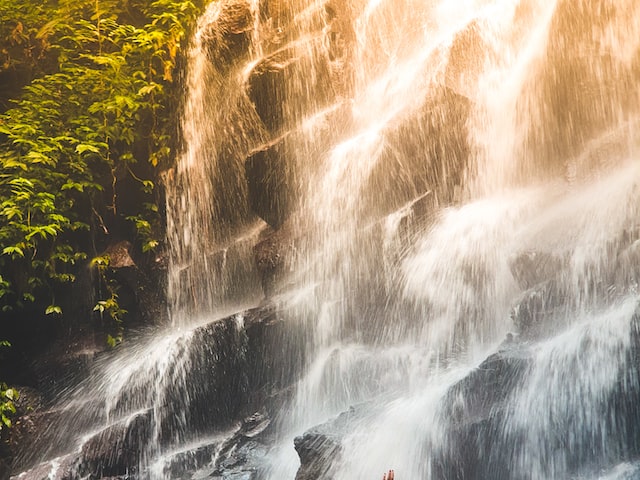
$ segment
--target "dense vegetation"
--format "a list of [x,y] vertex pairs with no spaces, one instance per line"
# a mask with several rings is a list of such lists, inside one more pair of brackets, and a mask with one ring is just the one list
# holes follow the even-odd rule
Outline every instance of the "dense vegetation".
[[[160,169],[171,160],[175,147],[176,71],[189,31],[203,4],[186,0],[65,0],[37,2],[30,0],[0,0],[0,263],[0,341],[7,323],[22,311],[43,317],[61,317],[66,310],[64,293],[76,279],[79,269],[91,265],[99,274],[100,289],[95,294],[95,311],[120,323],[124,310],[118,305],[117,288],[107,276],[109,255],[102,255],[107,244],[129,238],[142,256],[158,249],[161,236],[161,199],[157,181]],[[11,408],[15,392],[0,384],[0,428]]]

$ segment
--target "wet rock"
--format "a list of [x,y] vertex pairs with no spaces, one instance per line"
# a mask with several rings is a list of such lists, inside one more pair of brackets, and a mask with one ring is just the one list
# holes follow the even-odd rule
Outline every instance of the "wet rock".
[[23,472],[16,476],[11,477],[12,479],[29,480],[48,480],[53,477],[54,480],[59,480],[59,478],[52,475],[54,467],[51,463],[44,463],[33,468],[27,471]]
[[483,70],[484,63],[490,51],[490,47],[482,37],[481,30],[478,26],[477,20],[475,20],[457,34],[451,46],[445,74],[447,87],[459,94],[469,98],[473,98],[476,83]]
[[[536,158],[547,159],[540,163],[540,174],[561,173],[579,178],[590,175],[578,164],[571,162],[568,172],[566,159],[579,157],[594,137],[620,126],[622,118],[629,118],[640,101],[637,85],[638,72],[632,62],[627,62],[616,51],[616,41],[611,42],[611,32],[624,30],[629,27],[632,16],[629,9],[632,2],[614,2],[607,0],[591,0],[576,2],[569,0],[558,1],[552,17],[544,60],[538,76],[531,79],[537,89],[536,96],[545,105],[539,122],[531,132],[532,137],[528,143],[536,150],[529,153]],[[623,153],[627,149],[629,136],[625,133],[620,144]],[[624,155],[614,160],[626,160]]]
[[261,441],[260,437],[271,424],[265,412],[257,412],[242,421],[235,431],[225,438],[224,435],[219,434],[211,441],[199,446],[176,454],[168,460],[163,470],[165,476],[173,478],[207,478],[230,479],[244,478],[253,479],[265,456],[267,450]]
[[245,173],[248,186],[249,200],[252,210],[268,224],[276,230],[283,225],[294,209],[298,196],[296,164],[295,158],[283,139],[279,140],[251,153],[245,163]]
[[139,470],[139,465],[144,449],[150,440],[151,430],[151,412],[145,412],[136,415],[117,424],[108,427],[101,432],[91,437],[82,447],[77,470],[80,476],[92,475],[101,478],[134,473]]
[[558,273],[562,266],[561,260],[549,253],[537,251],[528,251],[520,254],[511,259],[509,263],[511,272],[520,287],[524,289],[529,289],[536,285],[548,280]]
[[183,360],[178,359],[166,375],[174,375],[176,381],[165,384],[163,412],[160,419],[155,419],[159,424],[160,443],[169,444],[187,437],[193,437],[230,426],[247,407],[249,388],[247,366],[245,357],[246,341],[238,316],[231,316],[211,323],[197,329],[185,348]]
[[[162,379],[148,372],[133,380],[121,397],[113,400],[112,415],[123,419],[88,437],[79,452],[70,456],[71,472],[60,479],[75,480],[79,478],[137,477],[152,459],[148,456],[159,449],[169,451],[177,445],[196,443],[202,438],[215,438],[182,454],[176,454],[175,461],[166,467],[173,478],[195,472],[202,472],[222,478],[253,478],[266,452],[263,436],[267,434],[270,421],[266,410],[246,418],[229,438],[220,437],[219,432],[228,430],[249,413],[264,406],[275,411],[282,405],[282,393],[297,379],[304,360],[301,350],[302,341],[297,332],[271,307],[266,306],[218,320],[195,330],[186,342],[178,345],[177,358],[162,370]],[[40,456],[52,458],[74,449],[75,436],[60,442],[59,429],[72,427],[74,432],[93,432],[96,425],[104,425],[104,405],[87,403],[80,410],[38,411],[22,418],[18,430],[24,427],[25,435],[20,438],[20,449],[28,452],[31,445]],[[14,465],[14,472],[26,470],[25,479],[46,478],[51,471],[50,464],[27,469],[39,460],[32,455],[26,455]],[[161,400],[147,410],[149,394]],[[219,462],[212,464],[214,456]]]
[[264,406],[277,408],[281,397],[297,380],[305,364],[305,331],[293,321],[287,322],[286,312],[278,312],[272,307],[267,306],[262,308],[251,310],[245,314],[245,325],[248,344],[246,355],[248,366],[249,382],[251,386],[253,399],[252,404],[257,408]]
[[277,51],[258,62],[251,73],[247,85],[248,93],[257,113],[267,130],[275,136],[297,126],[303,119],[327,104],[335,95],[332,85],[332,76],[330,67],[319,38],[311,39],[305,46],[286,47]]
[[637,289],[640,284],[640,240],[636,240],[630,245],[619,253],[616,262],[615,270],[616,280],[616,284],[624,286],[628,290]]
[[341,450],[340,439],[324,433],[312,430],[300,437],[296,437],[294,442],[295,448],[300,458],[301,465],[296,475],[296,480],[327,480],[333,478],[332,471],[332,465],[339,455]]
[[244,162],[244,172],[248,193],[248,200],[251,210],[274,229],[280,229],[299,208],[300,200],[304,193],[309,191],[311,179],[315,177],[318,168],[324,163],[323,159],[332,144],[348,135],[352,127],[352,111],[348,102],[340,102],[305,119],[304,125],[293,128],[271,141],[261,145],[251,151]]
[[530,361],[528,353],[510,336],[503,345],[502,349],[490,356],[468,375],[452,388],[447,396],[448,413],[457,424],[473,423],[490,417],[495,408],[502,405],[507,399],[509,395],[523,380]]
[[375,408],[373,403],[364,403],[353,407],[325,423],[309,430],[302,435],[294,439],[294,446],[300,458],[301,464],[296,475],[296,480],[329,480],[335,478],[333,469],[335,464],[339,462],[342,451],[342,439],[352,430],[354,423],[363,419]]
[[223,446],[220,452],[216,467],[212,475],[213,478],[228,479],[254,479],[266,456],[268,450],[262,439],[271,422],[266,413],[263,411],[255,413],[243,421],[239,429]]
[[127,323],[130,327],[141,324],[161,324],[167,321],[165,304],[164,277],[166,273],[161,257],[151,266],[141,266],[136,263],[133,246],[129,241],[120,241],[108,246],[101,255],[109,258],[107,275],[118,282],[118,301],[120,306],[127,311]]
[[507,401],[509,397],[524,381],[531,360],[525,351],[510,339],[503,346],[501,350],[490,356],[466,377],[451,388],[444,402],[443,416],[450,419],[450,427],[446,439],[435,457],[433,468],[434,478],[474,480],[492,479],[497,480],[506,480],[510,478],[511,454],[516,445],[503,445],[504,456],[494,454],[502,438],[502,428],[509,408]]
[[290,235],[287,229],[283,229],[270,233],[254,247],[254,256],[257,268],[260,275],[262,287],[264,293],[267,299],[272,297],[277,290],[279,284],[286,271],[286,266],[294,248]]
[[71,446],[69,440],[60,442],[59,435],[60,424],[69,419],[81,415],[75,410],[61,410],[55,409],[51,410],[43,409],[23,415],[16,419],[10,432],[9,447],[13,457],[12,466],[13,472],[19,472],[32,465],[44,454],[48,457],[53,457],[64,454]]
[[213,19],[204,33],[207,39],[208,53],[211,60],[219,68],[223,69],[243,56],[248,50],[251,40],[251,33],[254,22],[250,4],[247,0],[223,0],[219,3],[219,13]]
[[218,441],[203,445],[189,449],[171,456],[166,462],[162,472],[165,478],[190,478],[193,473],[197,471],[197,478],[207,477],[208,478],[213,471],[212,463],[216,456],[219,446]]
[[76,455],[68,455],[37,465],[31,469],[11,477],[14,480],[76,480],[78,477],[75,469]]
[[[522,420],[522,412],[514,412],[520,390],[527,387],[528,377],[536,365],[537,347],[513,338],[450,390],[445,399],[442,414],[450,423],[445,440],[434,458],[433,478],[475,480],[507,480],[513,478],[513,465],[532,445],[523,426],[536,423]],[[545,432],[545,445],[541,448],[551,456],[560,455],[568,478],[580,478],[587,473],[606,469],[619,462],[637,459],[640,455],[640,412],[637,407],[640,397],[640,362],[640,317],[636,311],[631,320],[631,342],[621,369],[616,375],[616,380],[596,398],[585,399],[584,411],[566,410],[561,406],[567,399],[559,398],[555,400],[553,424],[556,430]],[[576,423],[576,415],[596,415],[600,422],[582,419]],[[581,346],[587,356],[593,354],[594,346],[586,343]],[[542,459],[541,469],[552,459]],[[579,380],[588,386],[589,379]]]
[[461,183],[466,170],[469,153],[466,124],[471,106],[469,100],[446,87],[441,87],[433,92],[429,98],[423,99],[424,103],[420,109],[384,134],[383,147],[368,180],[363,194],[367,209],[362,215],[382,214],[386,215],[400,208],[409,202],[430,192],[432,201],[438,205],[447,204],[456,200]]
[[564,327],[569,319],[568,315],[574,308],[569,302],[571,293],[567,289],[567,285],[557,279],[553,279],[537,285],[523,293],[514,306],[510,314],[519,334],[526,339],[539,339],[557,332]]

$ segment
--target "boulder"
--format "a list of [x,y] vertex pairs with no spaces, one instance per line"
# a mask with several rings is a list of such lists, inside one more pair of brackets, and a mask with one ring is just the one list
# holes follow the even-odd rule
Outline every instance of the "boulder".
[[[42,409],[20,417],[15,430],[16,447],[23,451],[14,464],[14,472],[24,471],[27,479],[47,478],[52,470],[51,462],[34,467],[42,457],[49,458],[59,457],[75,448],[78,437],[60,437],[59,430],[71,426],[80,435],[88,435],[78,452],[64,458],[70,472],[59,479],[136,477],[159,451],[170,452],[177,446],[214,436],[219,439],[176,455],[174,463],[168,463],[167,470],[179,476],[178,470],[200,471],[207,468],[221,478],[252,478],[267,450],[261,436],[268,434],[269,418],[266,410],[245,418],[248,413],[265,406],[275,411],[282,406],[282,393],[295,381],[304,361],[301,338],[271,306],[265,306],[211,322],[198,328],[180,345],[174,360],[156,373],[163,375],[161,380],[145,369],[139,376],[133,371],[130,384],[120,397],[112,399],[111,417],[118,419],[94,434],[96,426],[106,423],[104,404],[88,402],[67,410]],[[235,429],[229,438],[220,437],[219,433]],[[217,453],[219,462],[211,466],[211,460]]]
[[529,289],[550,279],[559,272],[562,266],[562,260],[549,253],[540,251],[526,251],[510,259],[509,266],[512,274],[519,286],[524,289]]
[[269,299],[276,293],[279,285],[286,271],[286,267],[292,253],[294,246],[286,228],[282,230],[273,231],[260,241],[254,248],[254,257],[261,280],[262,288],[266,298]]
[[79,479],[76,470],[76,459],[77,455],[68,455],[56,458],[48,462],[42,463],[18,475],[10,477],[14,480],[75,480]]
[[116,280],[119,287],[118,292],[118,301],[120,306],[128,312],[126,319],[128,327],[139,325],[161,324],[167,321],[166,309],[162,306],[166,304],[164,287],[165,266],[161,257],[152,265],[141,268],[136,262],[133,245],[127,240],[110,244],[101,255],[109,258],[107,276]]
[[539,339],[557,332],[566,325],[567,315],[573,308],[567,297],[569,293],[565,284],[555,278],[537,285],[523,293],[512,309],[510,314],[519,334],[526,339]]
[[[449,424],[442,447],[436,453],[433,465],[433,478],[472,480],[508,480],[514,477],[514,466],[527,447],[527,433],[513,423],[513,404],[522,388],[526,389],[528,378],[535,364],[538,350],[517,338],[510,338],[496,353],[488,357],[480,366],[451,388],[444,400],[442,414]],[[546,444],[543,449],[551,455],[559,454],[562,461],[562,468],[571,479],[610,468],[620,462],[637,460],[640,456],[640,412],[637,406],[640,399],[640,319],[637,311],[631,319],[631,342],[621,369],[611,388],[603,391],[596,397],[585,398],[584,411],[566,411],[557,407],[553,421],[556,431],[545,431]],[[595,347],[591,344],[583,343],[584,353],[589,355]],[[541,458],[541,468],[551,468],[549,458]],[[595,415],[601,422],[580,415]],[[588,361],[586,357],[577,361]]]
[[430,193],[430,201],[438,205],[447,204],[455,201],[466,170],[469,153],[466,124],[471,105],[467,98],[446,87],[442,87],[432,93],[429,98],[424,99],[422,107],[384,132],[383,150],[371,173],[363,192],[364,198],[361,203],[367,205],[367,211],[363,215],[387,215],[415,199]]
[[255,107],[257,113],[266,128],[273,136],[277,136],[301,123],[303,119],[317,111],[335,97],[332,81],[332,76],[328,61],[321,46],[321,37],[311,38],[306,45],[287,46],[263,58],[255,65],[248,79],[247,92]]
[[302,195],[310,190],[318,169],[331,146],[349,134],[352,127],[352,112],[348,102],[341,102],[314,115],[309,116],[302,125],[287,131],[271,141],[262,144],[250,151],[244,162],[244,172],[248,194],[248,201],[252,211],[276,230],[282,227],[299,208]]
[[210,442],[205,442],[197,447],[184,450],[172,456],[167,460],[163,469],[163,475],[169,478],[209,478],[230,480],[235,479],[254,479],[267,451],[262,438],[270,425],[270,421],[265,411],[257,412],[241,421],[226,438],[219,434]]
[[[507,401],[509,397],[524,381],[530,360],[510,337],[503,345],[502,349],[490,356],[467,376],[451,388],[443,403],[444,407],[442,414],[449,419],[449,427],[444,441],[435,456],[433,466],[433,478],[473,480],[508,480],[512,472],[511,454],[517,446],[513,444],[501,446],[503,425],[509,408]],[[504,455],[496,455],[496,452],[504,452]]]
[[246,312],[244,320],[247,338],[246,359],[248,363],[248,378],[252,398],[251,405],[255,408],[280,409],[283,395],[287,395],[291,386],[297,381],[305,365],[305,332],[299,324],[294,321],[287,321],[287,311],[278,311],[272,306],[266,306]]
[[275,230],[282,226],[295,208],[298,197],[296,162],[292,152],[282,138],[273,143],[261,146],[258,150],[253,151],[245,161],[245,173],[248,186],[249,202],[252,210]]
[[254,23],[250,2],[246,0],[222,0],[217,2],[219,9],[203,33],[207,47],[209,57],[219,70],[223,70],[246,55],[251,43],[251,33]]
[[140,463],[144,451],[150,439],[152,429],[151,424],[152,412],[143,412],[118,423],[107,427],[87,440],[82,447],[77,467],[79,477],[93,476],[99,478],[131,474],[139,471]]
[[257,478],[257,473],[263,463],[268,451],[263,439],[271,423],[269,418],[265,411],[260,411],[244,419],[238,430],[222,445],[216,463],[216,467],[211,476],[213,478],[223,480],[239,480],[243,479],[250,480]]
[[307,432],[302,436],[295,438],[294,442],[295,448],[300,458],[301,465],[297,472],[295,480],[326,480],[333,479],[332,466],[334,461],[339,457],[341,449],[340,438],[336,436],[314,429]]
[[[567,159],[578,158],[585,149],[590,150],[590,141],[604,132],[618,128],[624,119],[634,115],[636,107],[640,101],[640,93],[637,88],[638,71],[636,66],[617,51],[615,32],[622,32],[631,27],[634,16],[630,12],[632,2],[615,2],[608,0],[586,0],[578,2],[571,0],[561,0],[557,4],[551,20],[542,67],[527,87],[539,90],[533,93],[540,103],[545,105],[537,124],[530,128],[531,139],[526,143],[535,149],[529,152],[530,157],[544,159],[539,165],[538,173],[546,175],[550,173],[561,173],[569,176],[588,177],[588,173],[580,170],[591,167],[587,165],[582,166],[572,161],[569,165],[575,172],[567,171]],[[620,146],[628,146],[629,134],[623,136]]]
[[615,266],[616,284],[624,286],[626,290],[630,290],[636,288],[640,285],[640,240],[636,240],[630,245],[621,251],[618,255]]
[[64,429],[77,428],[81,432],[94,422],[104,420],[103,412],[99,406],[89,402],[85,404],[77,404],[64,407],[44,408],[26,414],[16,419],[10,435],[9,444],[13,456],[12,463],[13,472],[19,472],[32,466],[44,458],[62,457],[74,447],[77,439],[67,436],[61,436],[60,432]]

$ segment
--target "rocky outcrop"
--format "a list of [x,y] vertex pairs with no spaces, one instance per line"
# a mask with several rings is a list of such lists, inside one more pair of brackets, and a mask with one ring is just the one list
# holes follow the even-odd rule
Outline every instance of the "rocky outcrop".
[[209,58],[222,70],[246,54],[249,48],[251,40],[251,34],[254,24],[254,19],[249,1],[244,0],[223,0],[218,2],[218,9],[216,14],[203,33],[207,40]]
[[429,200],[438,205],[445,205],[457,200],[457,195],[466,171],[469,152],[466,124],[471,105],[467,98],[446,87],[442,87],[432,94],[415,114],[403,119],[395,126],[384,133],[384,148],[371,173],[364,191],[362,203],[367,204],[367,211],[362,215],[387,215],[413,200],[430,195]]
[[495,455],[496,444],[502,437],[502,430],[509,408],[507,401],[512,393],[523,383],[530,361],[527,354],[521,350],[517,342],[511,336],[499,351],[490,356],[467,376],[450,390],[443,403],[444,407],[442,414],[452,422],[445,441],[434,462],[434,478],[467,480],[502,479],[510,478],[511,459],[508,453],[504,455]]
[[167,322],[166,295],[164,287],[166,275],[166,258],[162,254],[146,261],[151,264],[144,264],[137,260],[132,243],[126,240],[110,244],[101,255],[109,257],[109,263],[105,274],[118,283],[118,299],[120,306],[128,312],[126,319],[128,327],[159,325]]
[[[34,467],[19,478],[37,480],[51,475],[59,480],[76,480],[80,478],[146,478],[145,468],[160,454],[167,458],[166,472],[181,476],[208,469],[213,478],[253,478],[266,449],[259,437],[267,434],[270,423],[268,409],[281,407],[280,392],[285,391],[295,380],[302,366],[304,356],[294,330],[287,327],[282,316],[271,307],[265,306],[212,322],[196,329],[184,343],[179,342],[178,355],[168,357],[170,364],[156,373],[174,379],[168,382],[146,370],[131,373],[130,385],[122,392],[110,392],[111,415],[116,421],[107,422],[103,403],[95,401],[67,410],[44,409],[20,416],[15,439],[17,448],[26,451],[14,462],[15,473],[37,461],[27,451],[31,441],[38,452],[49,452],[49,457],[55,457],[72,450],[74,446],[59,442],[59,432],[63,425],[74,424],[74,430],[87,432],[76,453]],[[196,440],[202,442],[195,447],[171,453],[177,446]],[[106,425],[98,432],[93,431],[95,423]],[[249,415],[255,408],[264,410]],[[208,443],[199,439],[214,438]]]
[[219,480],[253,480],[267,452],[263,438],[268,432],[270,421],[265,412],[257,412],[246,418],[229,432],[211,441],[205,441],[196,447],[184,449],[177,453],[168,455],[162,470],[162,475],[168,478],[211,478]]
[[562,267],[562,261],[558,258],[546,252],[538,251],[526,251],[516,256],[510,260],[509,264],[511,272],[521,289],[529,289],[548,280],[557,274]]
[[296,480],[330,480],[334,478],[333,466],[339,461],[342,450],[342,439],[348,432],[354,421],[361,418],[368,410],[370,406],[362,404],[351,408],[337,417],[309,430],[294,440],[295,448],[300,458],[301,465],[296,474]]
[[[530,152],[535,158],[542,159],[540,173],[560,172],[564,169],[569,179],[581,179],[594,171],[593,166],[584,164],[585,158],[579,154],[586,148],[591,149],[589,143],[600,134],[619,128],[640,101],[637,84],[639,62],[626,61],[617,49],[614,31],[619,31],[626,20],[631,17],[632,2],[614,2],[607,0],[588,0],[577,2],[570,0],[558,1],[550,24],[544,64],[537,78],[533,78],[537,89],[536,98],[544,99],[545,108],[541,110],[541,117],[538,124],[531,131],[532,140],[528,143],[537,150]],[[629,130],[625,129],[614,149],[609,148],[609,155],[600,158],[605,161],[603,168],[627,158],[630,153]],[[636,45],[635,59],[640,58],[640,50]]]
[[248,185],[249,201],[252,210],[268,224],[275,229],[280,228],[290,216],[297,203],[298,179],[296,178],[299,174],[295,159],[284,139],[279,139],[273,143],[263,146],[249,155],[245,162],[245,173]]
[[261,278],[262,288],[266,298],[271,298],[273,294],[277,291],[278,285],[286,272],[287,261],[293,247],[291,238],[284,231],[276,231],[269,234],[254,247],[254,256],[257,268]]
[[267,56],[256,64],[248,79],[248,93],[260,118],[269,132],[275,136],[296,127],[305,117],[311,115],[335,97],[330,69],[321,46],[320,38],[310,40],[307,46],[297,45],[281,49]]
[[143,412],[107,428],[91,437],[82,447],[75,473],[80,477],[93,476],[100,478],[111,477],[120,475],[135,474],[139,471],[139,462],[146,447],[150,440],[151,432],[151,412]]

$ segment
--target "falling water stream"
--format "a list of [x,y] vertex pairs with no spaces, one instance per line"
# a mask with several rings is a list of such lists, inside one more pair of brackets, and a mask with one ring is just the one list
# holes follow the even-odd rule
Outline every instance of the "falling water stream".
[[[246,477],[175,474],[175,478],[295,479],[300,463],[293,440],[319,425],[340,438],[340,449],[327,460],[320,478],[372,480],[393,468],[397,479],[631,479],[640,476],[639,406],[625,403],[640,387],[637,371],[640,232],[640,4],[635,0],[213,0],[200,22],[189,54],[182,126],[184,147],[174,170],[167,174],[170,329],[144,338],[105,363],[87,388],[82,386],[65,407],[81,411],[89,396],[100,404],[100,413],[78,414],[68,430],[83,432],[83,439],[68,443],[76,449],[106,426],[151,417],[147,444],[139,456],[140,477],[173,478],[169,466],[187,452],[233,435],[236,410],[215,407],[215,420],[198,412],[250,388],[251,375],[221,385],[218,398],[204,397],[207,387],[189,382],[190,370],[214,371],[202,381],[217,382],[217,362],[236,351],[250,356],[244,330],[250,318],[242,311],[262,303],[278,313],[286,328],[278,336],[276,352],[285,359],[304,351],[291,383],[272,395],[271,434]],[[277,267],[265,300],[253,247],[275,237]],[[498,384],[473,380],[490,374],[496,354],[507,370]],[[218,332],[217,342],[201,345],[203,328]],[[221,458],[224,448],[206,450],[211,465]],[[495,399],[479,407],[478,397]]]

